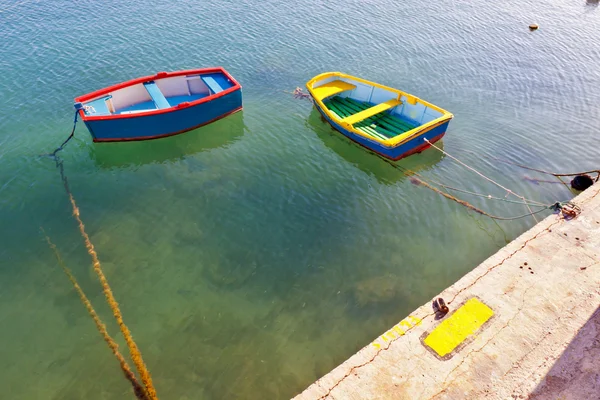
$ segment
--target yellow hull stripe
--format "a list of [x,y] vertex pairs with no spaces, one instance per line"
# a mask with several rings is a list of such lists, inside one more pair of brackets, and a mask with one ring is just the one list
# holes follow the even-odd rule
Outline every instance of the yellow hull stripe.
[[485,322],[487,322],[494,314],[493,310],[476,298],[471,298],[463,305],[434,329],[424,340],[424,344],[430,348],[441,357],[443,357],[451,353],[462,343],[477,332]]

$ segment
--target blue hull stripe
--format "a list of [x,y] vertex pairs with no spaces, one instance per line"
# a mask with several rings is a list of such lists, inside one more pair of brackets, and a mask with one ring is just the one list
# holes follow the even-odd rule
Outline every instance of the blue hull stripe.
[[214,121],[242,108],[242,94],[240,89],[211,101],[180,109],[175,108],[169,112],[145,116],[134,116],[127,118],[100,120],[89,120],[85,122],[95,141],[143,140],[166,136],[184,132]]

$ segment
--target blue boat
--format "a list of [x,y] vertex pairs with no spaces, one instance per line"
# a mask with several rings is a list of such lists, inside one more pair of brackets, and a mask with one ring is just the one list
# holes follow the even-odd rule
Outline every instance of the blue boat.
[[448,125],[453,115],[447,111],[405,92],[339,72],[327,72],[314,77],[306,85],[318,111],[333,128],[357,143],[391,160],[398,160],[413,154],[422,152],[445,135]]
[[86,125],[95,142],[125,141],[155,139],[185,132],[213,122],[242,109],[242,97],[241,86],[223,67],[167,72],[160,72],[155,75],[142,77],[108,87],[76,98],[75,105],[79,115]]

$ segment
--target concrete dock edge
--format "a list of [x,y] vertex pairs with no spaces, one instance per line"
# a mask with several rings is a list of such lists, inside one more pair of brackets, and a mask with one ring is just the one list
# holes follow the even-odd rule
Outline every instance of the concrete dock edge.
[[600,184],[596,184],[572,200],[583,209],[578,218],[566,220],[555,214],[548,217],[503,248],[437,296],[444,299],[450,310],[443,318],[437,318],[430,302],[424,305],[298,395],[295,400],[335,399],[600,399],[600,195]]

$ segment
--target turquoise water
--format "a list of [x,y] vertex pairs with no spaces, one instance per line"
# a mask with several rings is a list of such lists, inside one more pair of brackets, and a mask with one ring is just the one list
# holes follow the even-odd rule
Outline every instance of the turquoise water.
[[[53,162],[38,156],[59,146],[71,129],[73,97],[128,79],[161,71],[222,65],[243,85],[244,111],[209,126],[176,137],[141,143],[94,144],[82,123],[62,155],[73,194],[118,301],[151,372],[161,399],[284,399],[295,395],[535,223],[532,218],[496,223],[411,183],[402,173],[339,136],[322,122],[310,103],[287,94],[321,71],[339,70],[408,91],[456,114],[442,147],[520,194],[546,203],[573,197],[563,185],[530,181],[527,177],[548,178],[493,161],[491,155],[549,170],[568,171],[598,167],[598,134],[600,126],[599,9],[586,1],[518,2],[329,1],[141,2],[0,1],[0,261],[0,383],[4,397],[14,399],[116,399],[133,397],[125,379],[38,230],[43,225],[113,334],[118,337]],[[505,195],[433,149],[398,163],[430,179],[486,194]],[[527,212],[523,207],[464,196],[468,200],[496,215],[510,216]],[[538,22],[540,31],[528,32],[528,24]]]

